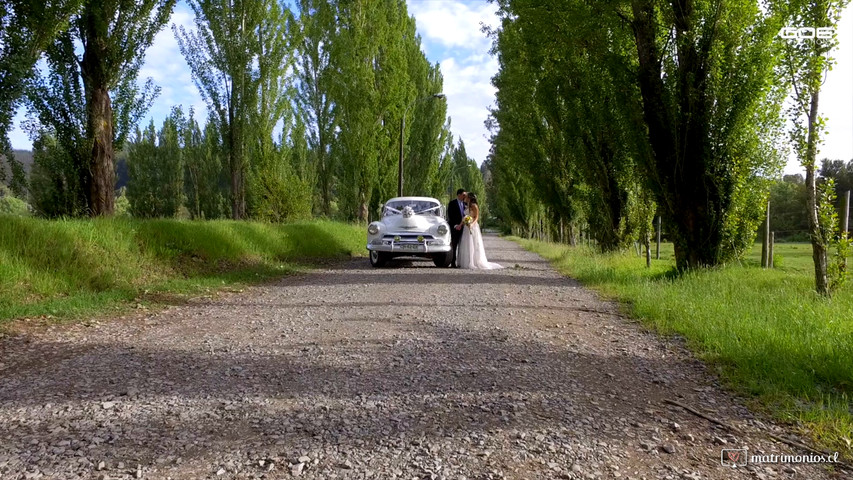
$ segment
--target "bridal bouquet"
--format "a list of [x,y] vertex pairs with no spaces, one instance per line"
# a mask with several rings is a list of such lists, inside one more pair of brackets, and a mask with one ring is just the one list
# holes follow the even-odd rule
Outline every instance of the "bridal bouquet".
[[463,221],[464,225],[469,226],[470,226],[473,221],[472,217],[470,215],[466,215],[463,219]]

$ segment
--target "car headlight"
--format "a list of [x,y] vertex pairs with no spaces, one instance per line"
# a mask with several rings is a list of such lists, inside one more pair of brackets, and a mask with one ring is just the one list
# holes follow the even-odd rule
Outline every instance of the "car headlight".
[[374,235],[378,234],[380,229],[379,228],[378,224],[374,223],[371,223],[368,227],[368,233],[372,235]]
[[442,224],[440,225],[439,225],[437,229],[437,233],[440,235],[446,235],[448,231],[448,227],[446,225]]

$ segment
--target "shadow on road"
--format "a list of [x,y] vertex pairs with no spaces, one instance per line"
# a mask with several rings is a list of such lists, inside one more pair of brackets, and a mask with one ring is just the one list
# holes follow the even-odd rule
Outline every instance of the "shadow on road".
[[[406,339],[353,338],[322,344],[308,337],[299,342],[278,344],[278,353],[252,353],[264,345],[236,346],[228,353],[128,347],[108,344],[85,346],[35,342],[28,346],[30,356],[43,360],[6,371],[0,391],[0,407],[8,412],[21,408],[38,410],[43,404],[66,405],[64,412],[48,418],[26,417],[0,425],[0,438],[6,438],[16,428],[28,428],[31,437],[51,443],[65,439],[97,436],[110,441],[92,452],[109,456],[151,459],[188,443],[227,449],[231,436],[239,435],[242,443],[253,440],[271,444],[282,440],[297,445],[320,441],[340,445],[381,445],[395,438],[416,438],[486,432],[493,428],[569,428],[581,421],[576,407],[593,400],[599,410],[612,413],[629,410],[647,393],[640,379],[648,370],[689,368],[673,360],[656,364],[646,358],[579,354],[534,341],[513,340],[502,331],[475,331],[403,320],[356,317],[351,322],[384,323],[406,332]],[[612,441],[619,432],[601,433],[602,440]],[[202,404],[202,413],[196,412],[190,404]],[[116,402],[106,411],[101,402]],[[179,399],[151,403],[155,399]]]

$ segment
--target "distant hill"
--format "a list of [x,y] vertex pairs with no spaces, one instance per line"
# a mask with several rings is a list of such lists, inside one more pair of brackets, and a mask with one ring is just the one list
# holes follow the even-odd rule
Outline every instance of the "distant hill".
[[[32,151],[26,150],[20,150],[16,149],[13,150],[14,158],[18,161],[22,163],[25,170],[29,175],[33,162],[33,155]],[[8,176],[9,172],[8,165],[6,164],[4,156],[0,154],[0,168],[3,168],[4,171]]]
[[[116,152],[116,160],[117,183],[116,188],[119,189],[127,185],[128,175],[126,161],[126,154],[123,152]],[[33,164],[33,152],[28,150],[17,150],[13,150],[14,158],[23,164],[25,172],[29,175]],[[0,154],[0,166],[6,174],[6,178],[9,178],[10,172],[4,158]]]

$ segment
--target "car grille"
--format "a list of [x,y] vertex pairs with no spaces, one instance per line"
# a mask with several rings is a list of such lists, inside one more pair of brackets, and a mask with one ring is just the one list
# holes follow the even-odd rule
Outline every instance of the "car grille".
[[433,240],[435,236],[428,234],[422,234],[418,235],[408,234],[403,234],[399,235],[384,235],[383,240],[391,241],[395,239],[395,237],[399,237],[399,240],[395,241],[398,243],[411,242],[418,242],[418,237],[422,237],[423,240]]

